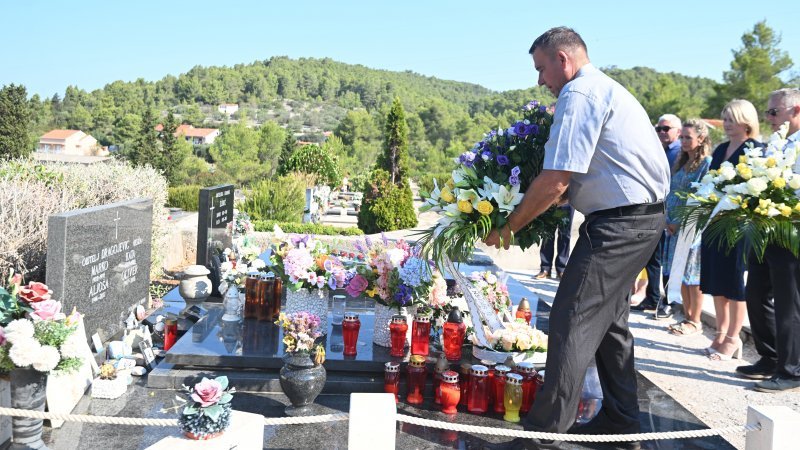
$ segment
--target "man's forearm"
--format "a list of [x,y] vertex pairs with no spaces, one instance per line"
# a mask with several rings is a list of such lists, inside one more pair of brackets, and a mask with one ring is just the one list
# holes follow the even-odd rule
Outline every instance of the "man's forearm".
[[508,225],[513,232],[516,232],[525,226],[541,214],[558,201],[567,190],[571,176],[571,172],[550,170],[545,170],[538,176],[537,176],[527,190],[520,204],[516,206],[515,210],[508,218]]

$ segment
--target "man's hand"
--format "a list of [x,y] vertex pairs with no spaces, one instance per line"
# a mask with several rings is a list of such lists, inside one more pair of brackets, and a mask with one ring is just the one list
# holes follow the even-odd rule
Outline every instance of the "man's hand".
[[667,224],[667,230],[670,236],[671,235],[676,235],[678,230],[678,225],[676,224]]
[[502,246],[505,250],[509,249],[512,239],[510,229],[508,225],[507,225],[502,227],[500,231],[497,229],[493,229],[484,241],[487,246],[494,247],[498,249]]

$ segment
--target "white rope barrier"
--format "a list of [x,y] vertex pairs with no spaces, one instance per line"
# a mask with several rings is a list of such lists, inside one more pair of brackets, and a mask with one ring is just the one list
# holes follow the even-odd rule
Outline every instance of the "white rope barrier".
[[448,423],[415,417],[397,414],[396,421],[428,427],[445,429],[470,433],[537,439],[576,442],[615,442],[638,441],[665,439],[677,439],[707,437],[725,434],[737,434],[761,429],[760,425],[733,426],[724,428],[680,431],[613,435],[582,435],[536,432],[452,423]]
[[[538,432],[443,422],[399,414],[396,414],[396,421],[434,428],[478,434],[575,442],[615,442],[698,438],[729,434],[738,434],[762,429],[760,425],[731,426],[726,428],[615,435],[578,435]],[[38,419],[58,420],[85,423],[144,426],[178,427],[178,419],[152,419],[55,413],[0,407],[0,416],[11,416]],[[350,414],[344,413],[300,417],[264,418],[264,424],[268,426],[308,424],[348,420]]]

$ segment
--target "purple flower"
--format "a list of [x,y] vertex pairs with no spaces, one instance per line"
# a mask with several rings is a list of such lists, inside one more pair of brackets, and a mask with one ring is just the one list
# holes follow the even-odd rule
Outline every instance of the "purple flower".
[[539,110],[542,112],[546,112],[547,109],[545,105],[541,105],[540,107],[539,105]]
[[504,166],[509,164],[509,158],[505,155],[499,154],[501,155],[498,155],[496,160],[497,160],[498,165]]
[[381,235],[384,246],[388,246],[389,244],[388,238],[387,237],[385,233],[382,230]]
[[533,134],[538,134],[539,132],[539,128],[537,124],[531,124],[530,126],[531,130],[530,133]]
[[367,248],[368,249],[372,248],[373,244],[372,241],[369,236],[365,236],[365,241]]
[[402,283],[398,285],[398,288],[394,296],[395,301],[397,301],[402,307],[410,303],[411,303],[413,290],[409,287]]
[[311,236],[307,234],[306,235],[298,236],[293,236],[291,237],[291,241],[294,247],[299,247],[301,243],[305,246],[307,246]]
[[467,161],[463,164],[467,167],[470,168],[474,166],[474,161],[472,160],[468,160],[470,161]]
[[517,176],[511,175],[513,176],[509,177],[509,183],[513,186],[519,185],[520,184],[519,177]]
[[520,174],[520,170],[519,166],[515,166],[511,171],[511,175],[514,177],[518,177]]
[[337,287],[337,283],[336,278],[335,276],[331,276],[328,280],[328,285],[331,290],[335,290]]
[[484,161],[489,161],[492,159],[493,155],[494,154],[490,151],[487,150],[482,152],[481,156]]

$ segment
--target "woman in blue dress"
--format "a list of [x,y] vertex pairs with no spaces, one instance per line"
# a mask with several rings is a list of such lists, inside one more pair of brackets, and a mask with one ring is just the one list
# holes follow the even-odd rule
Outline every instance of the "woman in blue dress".
[[[670,191],[666,199],[667,223],[667,234],[662,257],[662,267],[665,278],[670,275],[672,261],[680,231],[679,226],[680,221],[677,216],[678,208],[684,206],[686,201],[677,194],[690,191],[691,183],[698,182],[708,172],[711,161],[711,142],[706,124],[701,119],[689,119],[683,123],[680,136],[681,144],[681,151],[676,160],[672,169]],[[681,295],[685,320],[669,327],[670,332],[676,335],[690,335],[702,332],[701,318],[703,294],[700,288],[700,242],[690,248],[681,284]]]
[[[701,290],[705,293],[713,296],[716,315],[717,333],[707,352],[711,360],[729,360],[733,357],[741,357],[742,343],[739,336],[746,313],[744,275],[746,268],[743,256],[745,252],[743,241],[731,250],[720,248],[720,242],[708,239],[705,232],[702,237],[701,254]],[[758,115],[754,106],[748,100],[733,100],[724,107],[722,114],[724,131],[729,140],[719,145],[714,151],[710,170],[719,169],[722,163],[727,161],[735,166],[748,146],[762,146],[756,139],[759,135]]]

